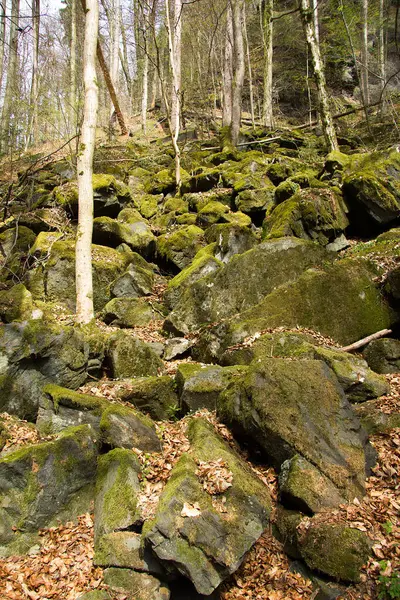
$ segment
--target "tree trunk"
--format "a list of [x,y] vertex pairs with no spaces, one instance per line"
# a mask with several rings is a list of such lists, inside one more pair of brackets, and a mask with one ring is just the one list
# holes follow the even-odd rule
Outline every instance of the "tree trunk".
[[264,68],[263,87],[263,98],[262,121],[265,126],[271,128],[273,127],[273,45],[273,0],[260,0],[260,12],[263,47]]
[[232,12],[232,8],[230,0],[228,0],[226,30],[225,41],[224,64],[222,77],[223,85],[223,98],[222,96],[223,103],[222,126],[226,128],[231,126],[232,118],[232,93],[233,71],[233,33]]
[[233,0],[232,12],[233,22],[234,52],[233,64],[234,66],[234,72],[232,90],[232,112],[231,135],[231,139],[233,146],[237,146],[239,135],[241,122],[242,102],[242,97],[245,69],[244,47],[243,38],[243,28],[244,10],[245,4],[244,0]]
[[181,48],[182,26],[182,0],[175,0],[174,3],[172,36],[173,68],[171,61],[171,65],[173,76],[171,99],[171,124],[173,133],[175,136],[178,129],[178,135],[179,135],[180,123],[181,101]]
[[19,12],[20,5],[19,0],[12,0],[10,27],[9,44],[9,60],[6,85],[4,99],[2,114],[1,133],[2,133],[1,146],[2,151],[7,152],[12,144],[10,133],[10,124],[14,98],[18,98],[17,89],[18,61],[18,46]]
[[379,0],[379,28],[378,32],[379,46],[379,71],[380,77],[381,99],[382,103],[381,108],[381,113],[385,113],[385,99],[386,69],[386,58],[385,35],[385,0]]
[[6,0],[3,0],[0,4],[0,90],[2,86],[4,71],[4,55],[6,40],[5,41],[6,35],[6,20],[5,16],[6,12]]
[[[180,34],[178,40],[174,39],[173,33],[171,27],[169,0],[165,0],[166,22],[168,37],[169,55],[170,65],[172,73],[173,91],[173,97],[175,104],[174,123],[172,120],[172,111],[167,111],[172,142],[175,155],[175,167],[176,187],[179,195],[181,185],[180,162],[180,150],[178,144],[178,139],[180,127],[180,72],[178,73],[177,68],[180,69],[180,54],[181,50],[180,46],[181,42]],[[181,9],[182,7],[181,0],[175,0],[175,4],[174,23],[178,14],[179,21],[181,18]],[[177,60],[176,52],[178,52],[179,56]],[[179,24],[179,29],[182,27]]]
[[364,105],[369,105],[369,88],[368,65],[368,0],[361,0],[361,43],[360,60],[361,64],[360,68],[362,96]]
[[71,0],[71,30],[70,53],[70,81],[69,104],[69,131],[70,135],[75,135],[77,123],[77,112],[76,77],[76,60],[77,38],[77,31],[76,27],[77,15],[77,6],[76,4],[77,0]]
[[110,22],[112,33],[111,39],[110,66],[110,74],[111,78],[116,94],[118,94],[119,74],[119,53],[120,31],[120,0],[114,0],[113,4],[113,8],[111,16],[111,24]]
[[93,193],[92,178],[98,103],[98,88],[96,70],[95,66],[98,30],[98,0],[86,0],[87,4],[85,31],[84,54],[84,87],[85,91],[84,114],[77,164],[79,204],[78,226],[76,240],[76,317],[78,323],[88,323],[94,318],[91,250],[93,221]]
[[254,98],[253,89],[253,82],[251,62],[249,42],[247,30],[246,6],[244,3],[243,14],[243,20],[244,18],[243,27],[246,49],[247,67],[248,71],[249,85],[250,111],[252,124],[253,128],[255,128]]
[[149,8],[145,5],[141,5],[141,16],[142,40],[144,56],[143,59],[142,84],[141,118],[141,124],[143,133],[146,134],[147,124],[148,93],[149,54],[149,37],[148,33],[149,23]]
[[33,48],[32,71],[32,78],[30,96],[30,109],[31,113],[30,136],[30,141],[34,143],[38,142],[38,98],[39,80],[39,41],[40,19],[40,0],[33,0],[32,5],[33,37]]
[[300,11],[306,38],[312,60],[316,85],[318,93],[319,111],[323,131],[329,151],[338,150],[338,144],[329,105],[329,98],[326,85],[324,70],[320,53],[320,49],[316,39],[312,9],[310,5],[310,0],[300,0]]

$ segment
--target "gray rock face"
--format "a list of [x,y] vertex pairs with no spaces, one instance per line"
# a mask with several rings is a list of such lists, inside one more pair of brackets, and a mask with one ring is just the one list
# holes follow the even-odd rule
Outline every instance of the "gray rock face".
[[128,407],[114,404],[110,404],[102,414],[100,425],[101,435],[103,442],[112,447],[117,448],[135,448],[147,452],[157,452],[161,450],[161,444],[159,438],[157,437],[154,425],[152,421],[137,411]]
[[[161,497],[155,519],[150,530],[146,532],[145,537],[153,552],[168,569],[177,570],[191,580],[199,593],[209,595],[217,588],[219,584],[239,567],[246,553],[262,533],[267,523],[270,510],[270,500],[267,488],[250,472],[242,461],[219,437],[210,425],[200,419],[194,419],[189,426],[189,438],[192,446],[190,454],[183,455],[175,467]],[[213,504],[211,494],[203,486],[199,478],[198,465],[213,463],[220,460],[225,467],[226,486],[221,486],[220,493],[214,492],[224,508],[222,512]]]
[[154,273],[150,265],[141,257],[137,253],[133,253],[132,257],[133,261],[125,272],[113,282],[110,288],[112,296],[117,298],[124,297],[135,298],[152,294],[154,282]]
[[102,319],[107,324],[118,326],[122,328],[133,328],[137,326],[143,326],[148,325],[151,321],[160,320],[162,317],[161,305],[157,311],[148,303],[142,299],[136,298],[115,298],[106,304],[102,312]]
[[329,254],[322,248],[310,242],[289,238],[265,242],[242,254],[233,257],[226,266],[215,273],[201,279],[187,290],[166,320],[165,327],[168,331],[174,331],[185,334],[207,323],[216,322],[246,310],[258,303],[278,286],[298,278],[305,269],[319,264],[324,260],[329,260]]
[[0,402],[0,408],[23,418],[34,420],[37,414],[42,387],[47,383],[55,383],[62,386],[76,389],[83,384],[87,376],[86,372],[89,350],[80,333],[71,327],[58,327],[39,321],[30,321],[18,324],[14,323],[2,327],[0,333],[0,376],[2,383],[2,394]]
[[164,366],[163,362],[149,345],[133,337],[129,334],[121,331],[114,334],[108,339],[106,354],[109,360],[111,372],[113,378],[125,378],[157,375],[163,370]]
[[297,453],[310,462],[338,488],[340,494],[351,500],[356,496],[363,497],[367,463],[371,460],[372,454],[364,433],[332,371],[320,361],[306,360],[265,359],[261,362],[253,364],[245,376],[220,395],[218,402],[218,414],[237,434],[255,441],[272,464],[279,469],[284,461],[293,458]]
[[80,427],[68,429],[54,441],[26,447],[9,454],[0,460],[0,521],[7,525],[3,529],[0,543],[8,543],[13,539],[14,533],[11,529],[14,525],[17,529],[32,531],[45,525],[60,512],[66,510],[68,505],[77,493],[84,488],[94,482],[97,458],[97,451],[94,433],[88,425]]
[[104,571],[104,582],[114,590],[131,595],[127,597],[135,598],[135,600],[169,600],[170,596],[170,592],[167,585],[154,577],[145,573],[136,572],[129,569],[113,568],[109,568]]
[[205,231],[205,236],[208,243],[215,242],[217,245],[215,251],[215,258],[226,264],[235,254],[242,254],[253,248],[257,245],[258,241],[257,237],[249,227],[226,223],[212,226]]
[[192,346],[194,345],[194,341],[183,338],[170,338],[166,341],[165,348],[163,358],[168,361],[181,356],[189,351]]
[[400,371],[400,340],[392,339],[381,339],[370,342],[364,351],[363,355],[369,366],[375,372],[383,374],[386,373],[395,373]]

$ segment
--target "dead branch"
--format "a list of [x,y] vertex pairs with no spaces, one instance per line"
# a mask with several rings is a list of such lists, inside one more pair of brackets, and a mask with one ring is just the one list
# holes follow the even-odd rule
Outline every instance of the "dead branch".
[[379,331],[356,342],[348,346],[339,348],[340,351],[347,352],[352,352],[366,345],[372,341],[390,335],[393,331],[389,329],[385,329]]

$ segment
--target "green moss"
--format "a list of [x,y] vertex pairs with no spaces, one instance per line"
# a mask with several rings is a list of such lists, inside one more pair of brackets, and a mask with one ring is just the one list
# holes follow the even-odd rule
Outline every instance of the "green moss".
[[154,431],[155,427],[153,421],[138,411],[120,404],[110,404],[103,412],[101,418],[100,425],[100,429],[103,434],[107,434],[107,433],[112,425],[110,417],[114,416],[127,417],[125,418],[133,417],[139,421],[144,427],[149,428]]
[[165,212],[169,212],[173,211],[177,214],[189,213],[188,212],[189,208],[188,207],[188,203],[184,200],[182,198],[176,197],[175,198],[171,198],[166,201],[163,208]]
[[29,254],[32,256],[36,254],[41,257],[45,256],[51,249],[54,243],[62,238],[63,234],[59,232],[40,232],[37,237],[34,244],[30,249]]
[[60,405],[79,410],[89,411],[93,411],[97,414],[100,414],[103,409],[107,406],[108,402],[100,398],[67,389],[54,384],[48,384],[43,388],[43,392],[49,396],[53,403],[55,411],[57,412]]
[[209,262],[210,258],[218,265],[222,266],[221,262],[215,259],[213,255],[217,246],[215,242],[202,248],[198,251],[190,265],[185,268],[177,275],[169,281],[168,286],[169,290],[182,286],[187,282],[193,281],[193,276],[202,271],[202,267]]
[[197,252],[204,244],[203,230],[193,225],[189,225],[169,234],[161,235],[157,240],[157,252],[160,258],[171,262],[181,269],[187,266],[192,260]]
[[17,320],[21,321],[29,319],[31,316],[33,308],[32,296],[22,283],[14,286],[9,290],[5,291],[0,291],[0,313],[1,317],[4,321],[9,323]]

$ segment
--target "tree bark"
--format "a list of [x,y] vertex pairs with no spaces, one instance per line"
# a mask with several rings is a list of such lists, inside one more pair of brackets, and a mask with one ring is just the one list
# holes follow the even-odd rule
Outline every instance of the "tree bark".
[[222,125],[225,129],[231,126],[232,118],[232,93],[233,71],[233,33],[232,8],[230,0],[228,0],[226,28],[225,41],[224,62],[222,78],[223,86],[223,98]]
[[12,0],[10,27],[9,44],[9,62],[7,72],[7,78],[4,99],[2,114],[1,133],[2,131],[1,150],[7,153],[11,145],[10,126],[13,98],[18,96],[17,91],[18,57],[18,46],[19,12],[20,4],[19,0]]
[[87,0],[87,6],[85,28],[84,57],[84,85],[85,91],[84,114],[79,151],[77,161],[79,206],[78,225],[76,240],[76,317],[78,323],[89,323],[94,317],[91,249],[93,222],[93,192],[92,179],[98,104],[98,87],[95,63],[98,31],[98,21],[99,13],[97,0]]
[[40,0],[33,0],[32,5],[33,37],[33,48],[32,71],[32,76],[30,96],[30,109],[31,113],[30,136],[30,143],[38,143],[38,101],[39,79],[39,41],[40,19]]
[[69,103],[69,130],[71,135],[76,132],[77,120],[77,106],[76,83],[76,67],[77,45],[77,31],[76,27],[77,15],[77,6],[76,4],[77,0],[71,0],[71,29],[70,52],[70,80]]
[[363,105],[369,105],[369,88],[368,65],[368,0],[361,0],[361,42],[360,61],[361,63],[360,68],[361,82]]
[[243,34],[243,27],[244,9],[245,5],[244,0],[233,0],[232,12],[233,20],[234,54],[234,71],[232,91],[232,112],[231,135],[232,146],[236,146],[238,142],[241,122],[242,102],[242,97],[245,69]]
[[246,8],[246,4],[244,4],[243,13],[243,28],[246,47],[247,71],[248,69],[249,87],[250,109],[252,123],[253,129],[255,126],[254,98],[253,87],[253,82],[251,61],[250,52],[249,42],[247,30]]
[[[180,162],[180,150],[178,144],[178,140],[180,128],[180,73],[178,74],[177,68],[180,68],[180,57],[176,60],[176,51],[180,54],[180,35],[177,42],[174,38],[171,26],[169,0],[165,0],[166,18],[166,22],[168,38],[169,55],[170,65],[172,73],[173,89],[173,98],[175,98],[175,107],[174,122],[172,122],[172,111],[167,111],[172,142],[175,155],[175,166],[176,188],[179,195],[181,185]],[[182,8],[181,0],[175,0],[175,11],[179,3],[180,9]],[[174,22],[177,14],[181,20],[181,9],[178,13],[174,12]]]
[[273,127],[273,45],[273,0],[260,0],[260,9],[261,25],[263,45],[264,70],[263,83],[263,97],[262,120],[263,124],[269,128]]
[[179,136],[180,123],[181,101],[181,49],[182,27],[182,0],[175,0],[174,2],[172,36],[173,58],[174,65],[172,69],[173,77],[171,99],[171,123],[173,134],[176,135],[176,130],[178,130],[178,134]]
[[320,53],[320,49],[316,39],[315,33],[314,22],[310,0],[300,0],[300,10],[303,26],[313,65],[314,72],[314,76],[318,93],[319,113],[321,118],[321,122],[324,135],[329,151],[338,150],[338,143],[329,105],[329,98],[327,90],[324,69]]
[[5,16],[6,12],[6,0],[3,0],[0,4],[0,90],[2,86],[4,71],[4,55],[5,47],[6,39],[5,41],[6,35],[6,20]]
[[112,31],[111,41],[110,64],[110,74],[111,78],[116,94],[118,94],[118,88],[119,80],[118,82],[119,68],[119,53],[120,31],[120,0],[113,0],[113,8],[111,16],[111,23],[110,23]]

